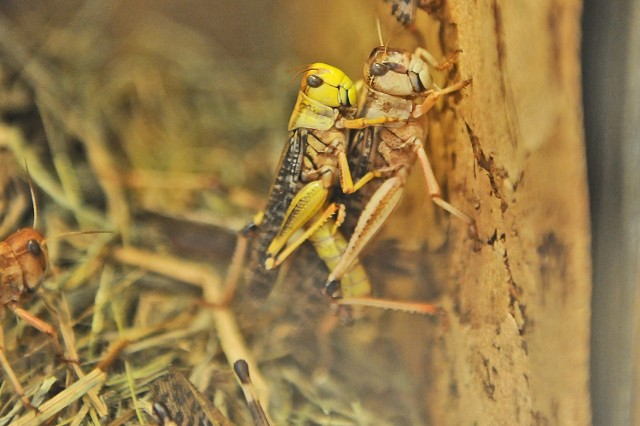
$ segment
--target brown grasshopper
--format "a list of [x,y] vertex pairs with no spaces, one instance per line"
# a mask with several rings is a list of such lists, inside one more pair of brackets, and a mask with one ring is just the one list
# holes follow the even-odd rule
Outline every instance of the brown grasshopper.
[[[38,217],[38,212],[34,189],[29,181],[32,201],[34,218],[32,227],[20,229],[8,236],[5,240],[0,242],[0,315],[6,308],[10,310],[18,317],[41,332],[51,337],[56,354],[63,359],[63,351],[58,338],[58,333],[54,327],[22,308],[19,304],[25,295],[32,294],[37,291],[47,272],[49,263],[48,256],[48,250],[45,236],[36,229]],[[4,353],[4,335],[2,327],[0,327],[0,363],[5,373],[25,407],[33,408],[26,396],[24,391]],[[80,234],[109,233],[104,231],[85,231],[69,233],[64,235]]]
[[[48,268],[48,251],[44,235],[35,229],[37,222],[37,210],[34,191],[31,186],[34,215],[33,227],[21,229],[13,233],[0,243],[0,312],[6,307],[16,315],[30,325],[51,337],[56,351],[61,357],[63,352],[58,339],[57,333],[54,327],[20,307],[20,302],[25,293],[34,293],[40,285]],[[4,353],[4,338],[2,326],[0,329],[0,362],[5,373],[25,407],[33,408],[28,400],[22,387],[19,382]]]
[[[442,89],[438,88],[433,81],[430,72],[430,67],[438,69],[449,65],[451,60],[440,66],[426,50],[419,48],[412,54],[408,51],[381,46],[374,49],[364,67],[364,92],[361,98],[356,120],[343,119],[336,125],[356,129],[352,135],[348,156],[355,178],[372,170],[386,170],[387,177],[370,183],[363,191],[347,200],[347,217],[358,219],[354,230],[347,224],[345,231],[350,234],[350,240],[340,260],[330,273],[326,283],[326,292],[330,295],[338,294],[339,281],[347,274],[368,242],[381,228],[400,201],[412,166],[418,161],[424,175],[428,192],[435,203],[466,223],[475,235],[475,222],[466,214],[442,199],[440,189],[423,146],[424,130],[420,119],[432,108],[441,96],[460,90],[469,84],[469,79]],[[369,197],[364,208],[358,196]]]

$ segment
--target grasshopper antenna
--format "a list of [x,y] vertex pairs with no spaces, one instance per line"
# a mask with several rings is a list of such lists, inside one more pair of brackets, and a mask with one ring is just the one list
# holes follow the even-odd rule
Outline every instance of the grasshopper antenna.
[[381,23],[381,22],[378,16],[376,19],[376,26],[378,38],[379,38],[380,46],[386,46],[383,40],[382,34]]
[[33,211],[33,224],[31,228],[36,229],[37,222],[38,216],[38,210],[37,203],[34,186],[31,177],[26,159],[25,162],[25,168],[27,175],[29,188],[32,201]]
[[90,230],[86,231],[74,231],[68,232],[47,238],[48,241],[61,238],[65,238],[70,236],[81,235],[102,234],[111,234],[115,233],[113,231],[95,230]]
[[381,22],[379,18],[377,18],[376,21],[376,27],[380,46],[385,48],[385,52],[386,52],[391,41],[393,37],[393,36],[397,34],[397,31],[394,32],[386,42],[384,42],[382,33]]
[[239,359],[233,365],[235,373],[240,382],[242,390],[246,399],[253,419],[256,426],[270,426],[268,418],[261,405],[249,374],[249,368],[247,362],[243,359]]

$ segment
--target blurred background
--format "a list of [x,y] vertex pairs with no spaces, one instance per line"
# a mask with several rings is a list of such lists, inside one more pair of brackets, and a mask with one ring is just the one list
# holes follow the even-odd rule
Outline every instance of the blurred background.
[[640,2],[632,0],[612,3],[585,0],[584,5],[582,55],[585,122],[592,220],[593,244],[592,352],[591,385],[594,425],[618,425],[639,424],[640,420],[640,278],[640,180],[638,172],[640,165],[640,17]]

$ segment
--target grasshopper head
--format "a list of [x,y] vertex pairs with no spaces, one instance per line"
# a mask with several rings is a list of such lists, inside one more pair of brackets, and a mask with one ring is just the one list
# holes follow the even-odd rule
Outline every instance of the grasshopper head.
[[35,291],[43,280],[48,264],[48,249],[45,241],[45,237],[38,231],[32,228],[24,228],[10,235],[5,241],[13,253],[22,273],[23,283],[28,291]]
[[311,98],[321,103],[330,107],[346,107],[355,105],[357,98],[356,88],[351,80],[344,72],[337,68],[327,64],[321,63],[313,63],[305,73],[301,86],[301,91]]
[[374,49],[365,64],[364,69],[365,82],[370,88],[383,93],[395,96],[413,96],[418,95],[429,89],[433,83],[427,63],[418,57],[402,49],[397,49],[381,46]]

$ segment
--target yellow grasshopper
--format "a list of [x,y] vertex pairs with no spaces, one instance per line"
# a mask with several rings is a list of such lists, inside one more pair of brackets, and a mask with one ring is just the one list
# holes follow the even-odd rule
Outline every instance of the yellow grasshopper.
[[432,108],[441,96],[460,90],[469,84],[469,79],[442,89],[438,88],[431,77],[430,68],[439,69],[450,64],[450,60],[439,66],[433,56],[420,47],[412,54],[408,51],[381,46],[374,49],[364,66],[364,92],[361,96],[356,119],[343,119],[335,124],[339,127],[359,129],[352,134],[348,155],[350,165],[356,179],[361,175],[367,176],[372,170],[376,170],[376,175],[386,174],[386,179],[377,179],[357,194],[347,198],[347,214],[351,221],[357,219],[355,229],[347,224],[345,231],[351,236],[340,260],[332,269],[326,283],[326,291],[328,295],[338,294],[340,282],[358,261],[358,256],[374,235],[379,231],[401,199],[410,170],[416,161],[420,164],[429,194],[435,203],[466,223],[475,236],[475,223],[470,217],[444,200],[423,146],[424,130],[420,119]]
[[[367,172],[354,183],[349,170],[346,156],[347,142],[347,130],[335,128],[335,121],[355,113],[356,89],[352,81],[339,69],[323,63],[316,63],[309,66],[304,74],[297,100],[289,124],[290,136],[281,156],[277,172],[265,209],[244,230],[252,230],[253,238],[250,251],[250,263],[246,279],[251,287],[251,292],[258,297],[264,297],[268,294],[276,278],[273,269],[280,265],[298,246],[318,232],[317,241],[323,241],[319,253],[321,257],[329,251],[328,256],[335,256],[332,237],[343,218],[340,205],[329,201],[332,189],[338,187],[346,194],[355,192],[377,175],[376,171]],[[364,271],[360,269],[358,281],[367,279]],[[335,223],[327,222],[337,213],[338,217]],[[294,239],[294,234],[303,229],[303,234]]]

